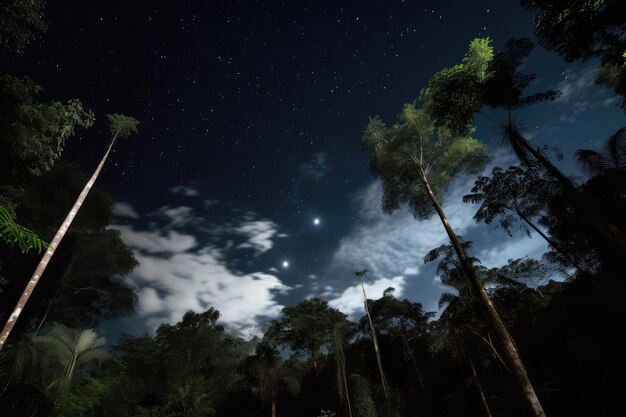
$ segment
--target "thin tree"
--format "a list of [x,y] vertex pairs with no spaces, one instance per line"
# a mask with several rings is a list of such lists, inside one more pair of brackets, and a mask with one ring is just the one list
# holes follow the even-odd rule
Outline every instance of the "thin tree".
[[349,417],[352,417],[352,413],[346,369],[346,361],[344,349],[345,339],[346,341],[345,328],[344,323],[337,323],[333,330],[333,345],[336,367],[337,384],[340,401],[346,405]]
[[105,153],[92,176],[79,195],[75,203],[55,235],[44,254],[10,316],[0,334],[0,350],[2,349],[9,335],[46,268],[54,253],[81,207],[103,167],[116,141],[119,137],[124,138],[136,133],[139,122],[134,118],[118,114],[107,115],[109,122],[111,135],[111,141]]
[[455,134],[464,135],[470,134],[473,129],[472,120],[475,113],[479,113],[484,106],[494,109],[505,109],[506,113],[496,121],[502,135],[502,142],[509,145],[521,161],[528,166],[534,160],[551,176],[559,183],[565,196],[579,213],[580,220],[590,225],[614,247],[616,253],[626,256],[626,233],[591,202],[587,200],[569,178],[560,171],[548,158],[540,148],[534,146],[524,135],[518,120],[511,115],[512,111],[543,100],[555,100],[560,94],[556,91],[548,91],[523,97],[523,90],[536,78],[535,74],[523,74],[516,70],[530,53],[535,45],[527,39],[513,39],[507,42],[503,51],[494,55],[490,39],[474,39],[461,63],[450,68],[444,68],[434,75],[419,95],[426,111],[433,119],[436,126],[450,128]]
[[363,277],[365,277],[367,273],[367,270],[360,271],[356,271],[355,274],[361,285],[365,312],[367,317],[371,333],[372,341],[376,357],[382,385],[384,394],[386,399],[389,399],[389,390],[382,364],[381,355],[375,328],[370,314],[366,293],[363,282]]
[[545,417],[544,411],[536,394],[515,344],[503,321],[486,291],[478,274],[449,221],[437,197],[442,196],[454,178],[461,173],[474,174],[484,167],[489,158],[484,144],[468,135],[457,135],[445,127],[435,130],[433,122],[425,112],[413,103],[405,105],[399,117],[399,123],[387,128],[378,117],[371,118],[362,138],[363,144],[371,150],[370,165],[371,171],[381,179],[383,187],[382,209],[389,213],[399,208],[402,203],[408,203],[415,217],[419,219],[430,218],[435,211],[439,217],[458,258],[464,273],[485,315],[488,325],[492,328],[503,348],[507,359],[535,417]]

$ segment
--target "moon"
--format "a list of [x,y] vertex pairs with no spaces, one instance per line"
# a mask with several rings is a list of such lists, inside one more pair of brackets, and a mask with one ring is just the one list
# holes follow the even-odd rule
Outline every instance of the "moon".
[[283,269],[284,268],[285,268],[289,267],[289,262],[286,260],[282,262]]
[[319,218],[314,218],[313,223],[316,226],[320,225],[321,222]]

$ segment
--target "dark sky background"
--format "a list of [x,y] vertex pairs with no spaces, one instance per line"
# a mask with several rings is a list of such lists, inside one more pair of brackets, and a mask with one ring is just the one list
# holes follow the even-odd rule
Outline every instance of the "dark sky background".
[[[26,74],[45,87],[45,97],[59,99],[78,98],[96,113],[98,124],[68,141],[64,156],[92,172],[107,143],[106,113],[130,114],[141,121],[139,135],[119,144],[96,184],[113,195],[118,203],[113,223],[142,264],[127,280],[137,286],[140,297],[137,313],[105,327],[110,336],[122,331],[135,334],[154,329],[161,322],[176,322],[188,308],[201,311],[212,305],[221,311],[224,324],[247,335],[258,331],[268,318],[275,317],[283,307],[308,296],[321,296],[346,313],[360,315],[362,303],[353,271],[368,268],[367,296],[378,299],[386,287],[396,287],[395,295],[423,303],[426,309],[434,312],[441,289],[432,265],[422,264],[426,251],[445,242],[445,235],[437,219],[417,223],[404,209],[389,217],[380,211],[380,187],[367,172],[367,156],[358,143],[368,117],[377,114],[391,124],[404,102],[412,101],[435,71],[459,62],[472,38],[490,36],[497,51],[511,37],[532,37],[532,14],[521,9],[516,0],[462,1],[148,1],[95,2],[51,1],[47,9],[48,32],[22,56],[4,64],[12,74]],[[576,148],[596,148],[625,122],[612,93],[593,85],[595,62],[565,64],[560,57],[538,48],[522,67],[539,75],[531,89],[559,88],[564,94],[558,101],[525,109],[522,114],[529,137],[539,145],[558,146],[566,157],[559,166],[576,175],[571,156]],[[451,187],[444,206],[455,229],[475,242],[474,253],[488,266],[501,266],[507,259],[527,256],[539,258],[547,247],[537,236],[529,239],[521,232],[512,238],[490,226],[475,225],[471,218],[476,208],[459,201],[471,188],[472,178],[462,178]],[[478,119],[476,136],[488,142],[496,165],[516,163],[509,150],[499,147],[486,121]]]

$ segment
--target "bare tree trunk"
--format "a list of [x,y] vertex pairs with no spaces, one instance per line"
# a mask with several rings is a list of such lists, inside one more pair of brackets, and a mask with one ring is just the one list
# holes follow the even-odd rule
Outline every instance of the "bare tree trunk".
[[389,391],[386,379],[383,370],[382,362],[380,354],[380,350],[375,330],[368,307],[366,294],[364,286],[362,279],[358,277],[360,281],[362,288],[364,302],[364,306],[371,332],[376,357],[384,393],[386,399],[389,399]]
[[276,400],[275,396],[272,396],[271,401],[271,417],[276,417]]
[[534,417],[547,417],[536,394],[515,344],[503,321],[485,290],[480,279],[463,248],[459,239],[455,233],[431,188],[427,178],[419,162],[415,160],[416,165],[427,193],[442,223],[460,261],[462,267],[470,282],[472,288],[477,296],[486,316],[488,323],[493,329],[504,350],[506,358],[510,363],[514,374],[528,403]]
[[86,184],[66,218],[52,240],[27,285],[0,334],[0,350],[2,349],[9,335],[46,268],[54,253],[74,219],[86,198],[97,178],[117,138],[117,134],[115,134],[106,152],[89,181]]
[[582,267],[561,248],[560,245],[551,239],[540,229],[526,217],[526,216],[519,212],[516,212],[519,217],[525,222],[537,233],[551,246],[573,266],[580,272],[586,272],[586,270]]
[[481,383],[476,370],[472,359],[464,344],[462,345],[471,368],[476,387],[477,387],[483,408],[485,412],[486,417],[492,417],[488,403]]
[[351,404],[349,394],[347,379],[345,370],[344,369],[343,376],[343,381],[345,392],[347,408],[348,408],[348,413],[349,417],[352,417]]

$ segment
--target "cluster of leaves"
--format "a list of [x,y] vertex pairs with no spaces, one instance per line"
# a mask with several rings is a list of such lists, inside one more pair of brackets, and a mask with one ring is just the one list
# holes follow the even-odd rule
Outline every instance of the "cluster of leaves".
[[27,253],[33,249],[39,253],[49,245],[41,239],[32,231],[16,223],[15,214],[9,206],[4,206],[0,204],[0,238],[9,245],[17,245],[22,253]]

